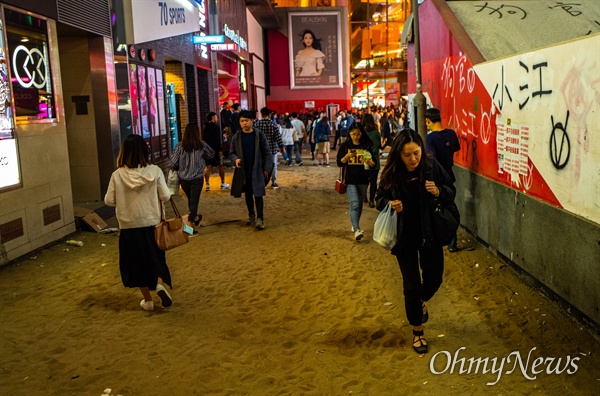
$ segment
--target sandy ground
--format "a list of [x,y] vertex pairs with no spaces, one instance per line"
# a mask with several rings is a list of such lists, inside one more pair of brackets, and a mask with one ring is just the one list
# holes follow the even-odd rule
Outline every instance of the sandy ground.
[[[198,237],[167,254],[174,283],[172,308],[158,309],[150,314],[139,309],[140,291],[122,287],[118,269],[118,236],[82,231],[70,237],[85,242],[83,248],[57,243],[23,257],[0,271],[0,395],[8,395],[370,395],[490,395],[592,395],[600,389],[600,342],[595,335],[535,290],[529,287],[506,265],[461,230],[459,244],[473,249],[446,254],[445,283],[429,305],[430,319],[424,329],[431,351],[422,357],[411,350],[411,332],[405,318],[401,275],[394,257],[371,240],[376,211],[365,207],[361,224],[368,236],[361,242],[353,241],[346,198],[332,191],[338,169],[308,166],[280,168],[279,190],[269,189],[265,200],[265,231],[258,231],[243,224],[246,214],[244,202],[218,190],[219,182],[215,174],[211,180],[212,192],[202,192],[201,211],[205,217]],[[186,201],[177,197],[182,209]]]

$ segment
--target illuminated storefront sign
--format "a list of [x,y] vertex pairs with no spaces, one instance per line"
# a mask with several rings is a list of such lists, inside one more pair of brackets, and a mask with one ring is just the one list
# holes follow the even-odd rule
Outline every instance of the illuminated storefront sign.
[[246,71],[245,65],[243,63],[239,63],[239,77],[240,91],[247,91]]
[[231,43],[227,43],[223,44],[211,44],[209,48],[213,51],[236,51],[237,49],[237,44]]
[[196,44],[215,44],[224,43],[225,39],[225,35],[205,35],[203,36],[194,36],[193,39],[193,43]]
[[55,99],[52,81],[52,70],[49,59],[49,46],[46,19],[26,15],[10,9],[5,9],[6,33],[8,48],[7,60],[10,59],[15,116],[16,123],[34,120],[52,120],[56,117],[55,104]]
[[[207,27],[206,4],[204,0],[199,2],[198,12],[200,36],[193,36],[193,44],[200,44],[200,57],[205,60],[208,60],[209,58],[208,52],[206,44],[215,43],[220,43],[224,42],[224,36],[210,36],[206,35]],[[201,41],[207,38],[215,38],[218,37],[220,41]],[[199,40],[198,42],[195,40]]]
[[[45,57],[39,49],[35,48],[28,48],[23,45],[18,45],[13,52],[12,59],[14,76],[22,87],[27,88],[33,86],[38,89],[43,89],[46,84],[46,70]],[[19,64],[19,59],[24,63]]]
[[247,43],[242,37],[233,30],[229,28],[227,24],[224,24],[223,29],[223,31],[224,35],[240,46],[240,48],[244,50],[248,50]]

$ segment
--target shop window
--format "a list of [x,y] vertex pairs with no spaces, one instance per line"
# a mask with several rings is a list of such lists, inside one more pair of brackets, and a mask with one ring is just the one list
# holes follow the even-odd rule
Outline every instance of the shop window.
[[11,80],[14,98],[15,118],[17,123],[52,119],[56,117],[55,96],[53,91],[52,72],[49,54],[47,23],[45,19],[21,13],[17,11],[5,8],[4,12],[8,53],[7,60],[9,64]]
[[[13,106],[12,107],[8,67],[9,59],[6,55],[7,52],[4,40],[4,27],[0,17],[0,191],[19,187],[21,181],[17,143],[15,134]],[[4,241],[4,235],[0,235],[0,240]],[[0,225],[0,234],[2,234],[2,230]]]

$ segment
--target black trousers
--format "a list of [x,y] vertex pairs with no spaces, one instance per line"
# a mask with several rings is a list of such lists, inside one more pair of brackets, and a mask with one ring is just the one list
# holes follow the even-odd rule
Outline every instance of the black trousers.
[[369,201],[374,201],[376,193],[377,187],[377,181],[379,170],[380,169],[372,169],[368,171],[369,173],[369,192],[368,197],[369,195]]
[[422,301],[429,301],[441,286],[444,268],[443,255],[443,249],[441,246],[431,247],[423,247],[419,248],[408,246],[403,246],[397,256],[396,256],[402,273],[406,312],[409,323],[413,326],[420,326],[422,323]]
[[190,222],[193,222],[196,217],[198,213],[199,202],[204,182],[204,178],[203,175],[200,179],[188,180],[180,179],[180,183],[182,188],[188,199],[189,219]]
[[[262,196],[258,197],[253,195],[252,183],[247,183],[244,187],[245,200],[247,207],[249,215],[253,215],[256,214],[256,217],[264,220],[264,201]],[[256,211],[254,210],[256,205]]]

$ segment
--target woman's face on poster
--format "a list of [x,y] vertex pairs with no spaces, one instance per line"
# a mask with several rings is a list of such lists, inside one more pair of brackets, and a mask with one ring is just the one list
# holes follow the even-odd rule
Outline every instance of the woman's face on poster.
[[305,47],[312,47],[314,39],[311,33],[308,32],[304,34],[303,39],[303,40]]

